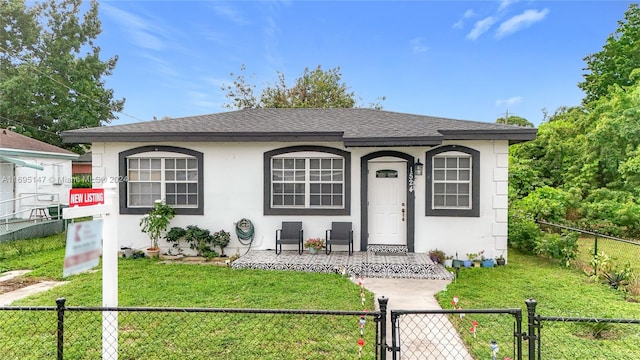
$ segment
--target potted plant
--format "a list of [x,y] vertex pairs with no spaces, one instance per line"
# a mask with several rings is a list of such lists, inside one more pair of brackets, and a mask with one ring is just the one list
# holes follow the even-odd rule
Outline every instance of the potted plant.
[[219,230],[221,231],[215,232],[212,236],[212,243],[214,246],[218,246],[221,250],[220,255],[222,257],[227,257],[224,253],[224,247],[225,247],[229,244],[230,240],[230,233],[223,230]]
[[504,266],[506,263],[506,261],[503,255],[501,254],[495,259],[498,266]]
[[477,253],[468,253],[466,254],[468,259],[463,261],[463,263],[464,267],[469,268],[473,266],[473,262],[474,262],[478,255]]
[[324,240],[320,238],[311,238],[307,240],[306,240],[304,244],[305,248],[309,249],[310,253],[313,254],[317,254],[320,250],[324,248]]
[[494,267],[494,259],[492,258],[484,258],[484,255],[481,260],[481,266],[485,268],[490,268]]
[[150,245],[146,253],[151,257],[158,257],[160,250],[158,243],[159,239],[162,238],[171,220],[175,215],[175,210],[170,206],[161,200],[156,200],[153,205],[148,214],[142,217],[139,224],[142,232],[148,234],[150,241]]
[[441,250],[435,249],[428,252],[429,256],[432,261],[437,264],[441,264],[443,263],[446,256],[444,252]]

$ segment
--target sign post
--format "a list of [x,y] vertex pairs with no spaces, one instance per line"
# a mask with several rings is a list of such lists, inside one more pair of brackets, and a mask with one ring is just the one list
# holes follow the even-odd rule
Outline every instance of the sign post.
[[[103,276],[102,283],[102,307],[118,307],[118,243],[117,239],[118,227],[117,217],[118,213],[118,198],[115,184],[106,183],[104,189],[70,189],[69,206],[63,213],[64,219],[98,215],[102,216],[102,249],[103,265],[102,272]],[[118,359],[118,311],[102,311],[102,359]]]

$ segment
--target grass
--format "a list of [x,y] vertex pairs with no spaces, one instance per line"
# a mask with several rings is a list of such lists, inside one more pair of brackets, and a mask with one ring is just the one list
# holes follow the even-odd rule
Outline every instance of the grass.
[[[359,317],[354,315],[272,314],[133,312],[119,312],[119,328],[120,358],[170,359],[201,358],[247,359],[251,358],[286,359],[314,358],[351,359],[357,356],[358,325]],[[119,306],[143,307],[232,308],[338,310],[362,311],[359,286],[340,275],[281,271],[237,270],[218,266],[176,263],[166,264],[150,259],[119,259]],[[0,323],[9,324],[0,335],[0,350],[5,358],[28,359],[51,358],[55,353],[55,313],[35,311],[21,313],[0,311]],[[35,270],[28,275],[57,280],[61,279],[64,255],[64,238],[60,235],[30,243],[0,244],[0,257],[3,271],[28,268]],[[14,303],[18,306],[55,306],[55,298],[66,297],[66,306],[101,306],[101,271],[99,267],[95,271],[65,278],[69,283]],[[67,311],[65,318],[65,358],[84,359],[100,357],[101,312]],[[365,359],[374,359],[375,323],[370,315],[365,328],[366,346],[363,353]],[[372,294],[367,292],[366,308],[374,309],[374,300]]]
[[[357,318],[351,317],[290,314],[284,315],[216,313],[159,313],[119,312],[121,358],[173,359],[188,358],[340,359],[357,357]],[[361,310],[358,286],[338,275],[274,271],[235,270],[217,266],[190,264],[163,264],[149,259],[128,260],[120,259],[119,264],[119,305],[127,306],[230,308],[261,308]],[[627,301],[627,294],[590,280],[581,269],[562,268],[557,263],[511,250],[508,265],[503,267],[462,269],[458,279],[437,296],[442,308],[450,309],[453,295],[460,297],[459,305],[466,309],[524,308],[524,299],[532,298],[537,301],[537,313],[545,316],[574,317],[600,317],[640,319],[640,304]],[[542,329],[542,359],[565,358],[640,358],[640,325],[615,324],[611,327],[594,324],[559,323],[545,322]],[[15,313],[1,312],[0,323],[9,324],[5,334],[13,334],[10,338],[0,334],[0,350],[5,358],[51,358],[55,343],[55,318],[52,313],[27,312],[16,318]],[[0,266],[3,270],[33,268],[32,276],[61,280],[64,251],[64,238],[59,236],[24,244],[0,244]],[[508,315],[468,315],[464,319],[450,317],[475,358],[488,358],[489,341],[496,338],[500,345],[500,356],[510,355],[509,348],[513,339],[513,318]],[[67,279],[70,283],[20,301],[18,305],[53,306],[56,297],[66,297],[68,306],[99,306],[101,302],[101,270],[95,272],[76,275]],[[79,359],[100,357],[100,312],[68,312],[65,321],[66,356]],[[366,345],[363,358],[373,358],[375,324],[370,317],[365,330]],[[480,324],[476,339],[469,332],[469,323],[475,318]],[[373,297],[368,293],[366,308],[373,309]],[[30,351],[14,356],[11,352],[23,349]],[[526,332],[526,315],[523,326]]]
[[[615,290],[602,283],[590,281],[581,269],[560,267],[556,262],[533,256],[527,256],[510,249],[508,266],[487,269],[475,268],[461,270],[459,278],[447,287],[447,291],[439,293],[438,300],[443,308],[452,309],[451,301],[455,294],[459,297],[459,305],[466,309],[509,308],[522,308],[525,319],[523,326],[526,332],[526,310],[524,303],[525,299],[535,299],[537,303],[536,313],[543,316],[566,317],[580,317],[640,319],[640,303],[628,302],[628,295],[622,291]],[[571,358],[612,359],[640,358],[640,325],[613,324],[612,337],[600,340],[594,340],[589,325],[581,324],[544,322],[542,330],[542,359]],[[513,320],[507,316],[503,316],[490,322],[478,320],[481,325],[486,324],[485,331],[479,331],[475,340],[467,332],[474,317],[468,315],[464,320],[452,319],[468,347],[472,349],[478,358],[486,357],[489,341],[494,334],[492,330],[512,327]]]

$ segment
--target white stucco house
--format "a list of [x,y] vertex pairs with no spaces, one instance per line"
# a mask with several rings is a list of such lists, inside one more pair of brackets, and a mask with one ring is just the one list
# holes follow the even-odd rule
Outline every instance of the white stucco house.
[[72,160],[78,158],[78,154],[32,138],[19,134],[8,129],[0,129],[0,219],[25,219],[35,215],[40,216],[47,214],[48,210],[37,213],[31,211],[37,208],[46,209],[50,206],[67,202],[69,190],[72,186]]
[[[64,142],[92,144],[93,177],[118,183],[120,210],[118,235],[121,246],[146,247],[149,241],[139,229],[139,219],[156,199],[163,199],[178,210],[171,226],[198,225],[214,231],[224,229],[234,234],[235,224],[241,217],[251,220],[256,228],[252,249],[275,249],[275,231],[283,221],[303,221],[304,238],[323,237],[333,220],[353,223],[356,250],[364,251],[371,245],[404,245],[411,252],[425,252],[437,248],[451,255],[485,251],[486,257],[506,255],[507,240],[508,149],[510,144],[535,139],[537,129],[490,123],[467,121],[367,109],[247,109],[237,111],[123,125],[81,129],[63,133]],[[245,247],[233,236],[226,253],[242,253]]]

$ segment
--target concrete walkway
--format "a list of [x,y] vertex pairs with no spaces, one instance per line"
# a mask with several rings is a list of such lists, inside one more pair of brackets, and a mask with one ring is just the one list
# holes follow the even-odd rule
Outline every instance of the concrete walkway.
[[[58,285],[66,284],[68,282],[46,281],[38,283],[9,292],[0,295],[0,306],[10,306],[13,302],[35,294],[49,290]],[[0,275],[0,281],[7,281],[25,274],[32,270],[17,270],[7,272]]]
[[[468,352],[457,332],[444,314],[425,315],[418,314],[414,315],[405,315],[400,317],[398,346],[400,345],[402,357],[409,359],[473,359]],[[388,298],[388,311],[393,310],[435,310],[442,309],[436,300],[434,295],[444,289],[451,282],[447,280],[398,279],[364,278],[363,283],[364,287],[375,294],[376,310],[378,306],[378,298],[384,296]],[[392,335],[390,314],[387,323],[387,345],[392,347]]]

